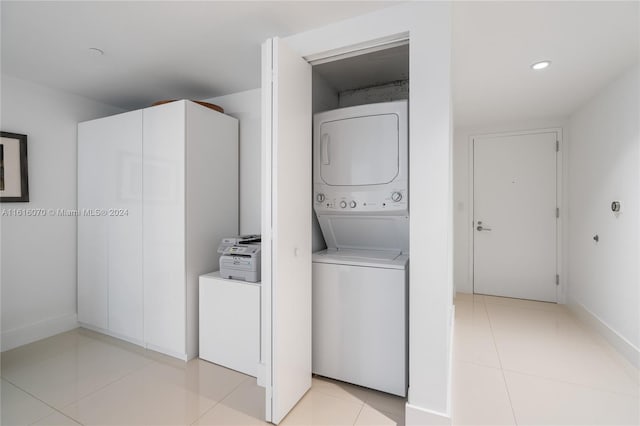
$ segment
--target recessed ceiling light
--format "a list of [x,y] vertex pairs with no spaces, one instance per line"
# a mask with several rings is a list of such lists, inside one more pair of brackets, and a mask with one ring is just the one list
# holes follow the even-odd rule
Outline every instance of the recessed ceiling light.
[[104,55],[104,51],[101,49],[94,47],[90,47],[89,49],[90,53],[91,53],[95,56],[100,56]]
[[541,70],[546,68],[550,66],[551,62],[551,61],[546,60],[544,61],[540,61],[532,64],[531,67],[534,70]]

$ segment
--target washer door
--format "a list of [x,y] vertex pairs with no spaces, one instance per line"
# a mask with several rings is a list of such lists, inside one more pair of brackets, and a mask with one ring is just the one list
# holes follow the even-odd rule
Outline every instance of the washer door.
[[318,215],[318,220],[328,248],[391,251],[400,251],[409,252],[409,216],[370,216]]

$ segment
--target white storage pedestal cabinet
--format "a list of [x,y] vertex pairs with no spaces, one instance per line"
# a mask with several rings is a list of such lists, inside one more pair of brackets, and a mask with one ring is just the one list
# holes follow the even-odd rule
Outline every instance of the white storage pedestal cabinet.
[[255,283],[221,278],[219,272],[215,272],[200,276],[200,293],[199,304],[200,326],[200,358],[244,373],[256,377],[258,365],[260,361],[260,283]]
[[218,269],[217,247],[222,237],[238,234],[238,123],[236,119],[189,101],[183,100],[78,124],[78,319],[82,325],[185,360],[198,355],[198,275]]

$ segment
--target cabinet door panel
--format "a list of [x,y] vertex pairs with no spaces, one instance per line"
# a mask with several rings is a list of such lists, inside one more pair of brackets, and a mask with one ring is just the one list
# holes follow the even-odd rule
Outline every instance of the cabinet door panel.
[[145,109],[143,113],[143,150],[144,154],[143,169],[143,263],[144,286],[145,340],[148,346],[181,357],[185,357],[185,212],[184,176],[185,154],[184,146],[185,132],[185,101],[179,101]]
[[[122,190],[124,184],[139,178],[131,175],[123,181],[121,160],[128,156],[139,160],[141,152],[141,111],[135,111],[78,124],[78,316],[81,323],[115,332],[129,338],[139,338],[142,325],[142,298],[140,212],[140,199],[123,200],[128,197]],[[118,207],[130,209],[127,215],[111,216]]]
[[108,325],[108,275],[107,271],[108,259],[108,253],[107,222],[106,218],[99,215],[91,215],[86,211],[103,209],[105,203],[103,199],[106,175],[106,166],[101,162],[104,152],[104,144],[101,137],[103,125],[97,121],[78,124],[78,206],[79,212],[77,228],[77,273],[78,321],[87,325],[107,329]]
[[260,339],[260,285],[220,278],[217,272],[200,277],[199,305],[200,319],[200,334],[199,357],[219,365],[256,377],[256,370],[259,363]]
[[118,122],[117,128],[119,136],[110,140],[109,149],[103,160],[107,163],[109,177],[105,191],[108,213],[107,217],[109,232],[109,329],[114,333],[138,342],[143,341],[142,226],[142,111],[134,111]]

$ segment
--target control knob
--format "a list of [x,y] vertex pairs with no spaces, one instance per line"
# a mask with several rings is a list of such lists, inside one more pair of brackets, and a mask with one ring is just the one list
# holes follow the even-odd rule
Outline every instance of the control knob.
[[391,196],[391,198],[394,202],[398,202],[402,200],[402,193],[398,192],[393,192]]
[[353,208],[355,208],[357,205],[356,201],[351,201],[350,203],[350,207]]
[[318,193],[316,197],[317,202],[318,202],[322,203],[325,199],[325,195],[322,193]]
[[347,205],[346,200],[345,202],[344,200],[340,202],[340,207],[343,208],[343,209],[347,207]]

